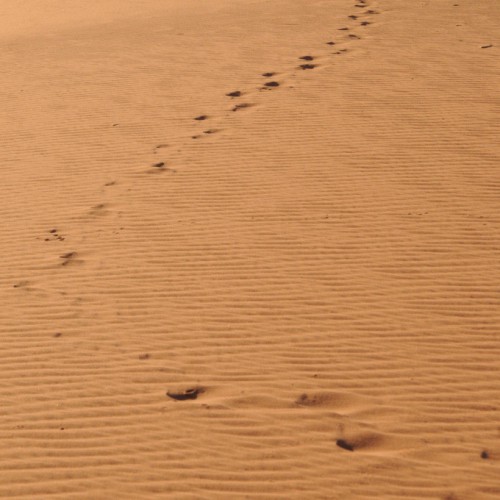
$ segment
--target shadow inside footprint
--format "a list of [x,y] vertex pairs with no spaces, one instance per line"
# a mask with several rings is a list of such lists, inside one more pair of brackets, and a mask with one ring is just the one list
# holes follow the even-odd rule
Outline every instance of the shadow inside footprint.
[[263,73],[262,76],[267,77],[271,77],[275,75],[277,73],[271,72],[265,72],[267,73]]
[[181,401],[188,400],[193,400],[197,399],[198,395],[202,394],[206,390],[202,387],[194,387],[181,392],[173,392],[167,391],[166,395],[171,398],[175,400]]
[[312,64],[303,64],[299,66],[300,69],[305,70],[309,69],[313,69],[318,65]]
[[266,87],[270,87],[270,88],[274,87],[278,87],[280,85],[279,83],[275,81],[270,81],[272,82],[267,82],[263,85]]
[[202,115],[195,117],[194,120],[198,121],[202,121],[207,119],[209,117],[206,115]]
[[336,445],[341,448],[348,451],[354,451],[354,445],[343,439],[340,439],[336,440]]
[[160,162],[152,164],[152,167],[159,168],[163,168],[165,166],[165,162]]
[[335,42],[331,41],[327,42],[326,43],[326,44],[331,46],[335,45]]
[[310,61],[314,60],[314,57],[309,55],[305,55],[307,56],[302,56],[298,58],[302,60]]
[[233,97],[239,97],[243,94],[242,93],[241,91],[236,91],[228,93],[227,92],[226,96]]

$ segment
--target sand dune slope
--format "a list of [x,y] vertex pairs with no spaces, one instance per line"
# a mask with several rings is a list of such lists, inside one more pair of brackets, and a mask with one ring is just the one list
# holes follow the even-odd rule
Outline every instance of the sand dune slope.
[[496,0],[357,0],[118,1],[114,0],[53,2],[5,0],[1,49],[0,145],[3,159],[0,229],[0,416],[0,498],[153,498],[494,499],[500,496],[499,146],[500,6]]

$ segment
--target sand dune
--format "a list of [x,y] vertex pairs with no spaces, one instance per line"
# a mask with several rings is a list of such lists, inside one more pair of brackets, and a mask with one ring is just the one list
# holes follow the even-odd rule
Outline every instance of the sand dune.
[[2,3],[0,137],[3,161],[0,243],[1,428],[0,491],[1,498],[154,498],[495,499],[500,497],[499,188],[499,3],[494,1],[313,0],[159,1],[6,0]]

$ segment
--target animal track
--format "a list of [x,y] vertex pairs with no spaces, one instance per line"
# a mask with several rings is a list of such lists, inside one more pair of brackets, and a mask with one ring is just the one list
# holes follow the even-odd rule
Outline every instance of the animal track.
[[61,259],[65,259],[64,260],[61,265],[64,266],[68,265],[76,256],[78,254],[75,252],[69,252],[60,256]]
[[59,234],[57,229],[52,229],[48,231],[50,232],[49,233],[52,237],[45,238],[45,241],[64,241],[65,239],[64,237]]

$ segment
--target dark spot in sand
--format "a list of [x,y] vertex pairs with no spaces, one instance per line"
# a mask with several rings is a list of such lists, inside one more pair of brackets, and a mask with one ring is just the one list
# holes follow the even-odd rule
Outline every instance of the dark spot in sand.
[[493,47],[493,46],[494,45],[491,44],[487,45],[481,46],[482,49],[485,49]]
[[57,233],[57,229],[51,229],[49,232],[53,234],[56,233]]
[[366,26],[371,24],[371,23],[367,21],[364,21],[359,24],[362,26]]
[[482,459],[489,459],[489,453],[485,450],[483,450],[480,455]]
[[359,39],[361,38],[357,35],[353,34],[349,34],[348,37],[354,39]]
[[227,94],[226,95],[226,96],[233,97],[240,97],[242,95],[241,91],[233,91],[235,92],[231,92]]
[[309,55],[305,55],[307,56],[303,56],[299,57],[299,59],[306,60],[306,61],[310,61],[314,60],[314,57]]
[[343,439],[339,439],[336,441],[336,445],[339,447],[348,451],[354,451],[354,446],[350,443],[346,441]]
[[346,27],[345,28],[341,28],[337,30],[343,31],[346,31],[350,29]]
[[53,336],[53,337],[58,338],[62,336],[62,333],[60,332],[56,332]]
[[271,72],[265,72],[267,73],[263,73],[262,76],[267,77],[271,77],[275,75],[277,73]]
[[351,16],[347,16],[351,19],[355,20],[359,17],[358,16],[354,15],[349,15]]
[[159,162],[151,165],[154,167],[157,168],[163,168],[165,166],[165,162]]
[[193,400],[197,399],[198,395],[204,393],[205,389],[201,387],[195,387],[187,389],[183,392],[173,392],[167,391],[166,395],[171,398],[177,400],[181,401],[188,400]]
[[146,353],[147,354],[143,354],[139,355],[139,359],[141,360],[145,360],[150,358],[150,355]]
[[279,83],[275,81],[270,81],[272,82],[268,82],[264,84],[266,88],[267,87],[278,87],[280,84]]
[[335,45],[335,42],[331,41],[329,42],[326,43],[326,44],[331,46]]
[[314,64],[303,64],[299,66],[300,69],[305,70],[309,69],[313,69],[317,66]]
[[194,120],[198,121],[202,121],[207,119],[209,117],[206,115],[202,115],[195,117]]

